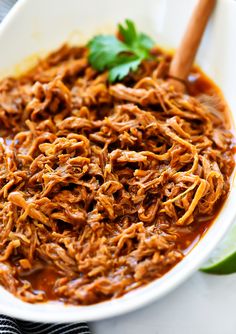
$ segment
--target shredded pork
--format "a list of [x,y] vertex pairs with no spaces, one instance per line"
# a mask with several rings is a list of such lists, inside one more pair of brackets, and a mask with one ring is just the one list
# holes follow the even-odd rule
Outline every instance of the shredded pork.
[[54,297],[69,303],[85,305],[120,296],[161,276],[183,258],[184,251],[205,222],[213,219],[229,191],[229,178],[234,166],[232,147],[232,136],[227,126],[226,116],[222,110],[187,94],[176,93],[164,77],[168,66],[163,54],[155,60],[144,62],[137,74],[132,74],[121,83],[109,85],[106,73],[99,74],[88,65],[86,48],[64,47],[39,62],[34,69],[18,78],[5,78],[0,83],[0,115],[1,131],[0,154],[0,281],[3,286],[18,297],[28,302],[41,302],[49,298],[43,288],[38,292],[29,278],[32,273],[43,276],[44,268],[52,268],[55,274],[51,287]]

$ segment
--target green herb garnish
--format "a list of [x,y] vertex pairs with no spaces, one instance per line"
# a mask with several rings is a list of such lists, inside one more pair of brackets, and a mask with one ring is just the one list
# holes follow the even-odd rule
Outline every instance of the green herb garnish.
[[151,57],[150,50],[153,47],[154,43],[145,33],[138,33],[134,24],[132,21],[127,19],[124,25],[119,24],[118,26],[119,36],[121,37],[122,41],[111,35],[100,35],[96,36],[88,42],[89,54],[89,61],[92,67],[98,71],[109,70],[109,81],[112,82],[123,79],[126,76],[132,71],[136,71],[142,61]]

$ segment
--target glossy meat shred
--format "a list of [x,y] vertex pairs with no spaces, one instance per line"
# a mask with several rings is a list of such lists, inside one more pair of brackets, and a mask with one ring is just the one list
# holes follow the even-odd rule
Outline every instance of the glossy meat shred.
[[0,281],[3,286],[18,297],[28,302],[38,302],[48,300],[45,291],[36,291],[27,276],[35,272],[40,275],[44,268],[52,268],[57,275],[52,285],[54,297],[73,304],[85,305],[120,296],[161,276],[183,258],[182,237],[188,235],[191,242],[191,231],[197,230],[203,221],[212,219],[229,191],[229,177],[234,166],[232,147],[232,137],[227,125],[226,115],[222,110],[222,101],[215,107],[207,97],[198,98],[185,94],[176,93],[171,85],[164,79],[168,63],[163,55],[155,60],[144,62],[138,72],[131,75],[121,83],[109,85],[106,73],[98,74],[88,64],[86,48],[65,46],[38,63],[35,68],[18,78],[5,78],[0,83],[0,119],[1,131],[0,154]]

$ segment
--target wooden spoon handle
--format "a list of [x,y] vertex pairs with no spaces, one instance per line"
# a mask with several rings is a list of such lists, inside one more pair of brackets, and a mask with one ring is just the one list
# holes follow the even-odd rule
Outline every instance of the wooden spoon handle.
[[180,45],[172,60],[169,71],[169,76],[175,78],[182,80],[186,80],[190,72],[197,51],[203,34],[208,21],[211,14],[212,13],[216,3],[216,0],[199,0],[195,8],[188,24],[187,28]]

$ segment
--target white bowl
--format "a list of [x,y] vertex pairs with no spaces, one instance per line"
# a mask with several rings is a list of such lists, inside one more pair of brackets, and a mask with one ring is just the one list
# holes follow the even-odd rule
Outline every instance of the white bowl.
[[[75,41],[84,42],[95,33],[103,31],[114,30],[117,22],[129,18],[133,19],[141,30],[151,34],[159,45],[170,48],[176,48],[196,0],[189,0],[85,0],[20,0],[0,26],[0,75],[22,70],[22,66],[15,66],[30,55],[52,50],[65,41]],[[94,305],[80,307],[65,305],[55,302],[31,305],[20,301],[2,288],[0,288],[0,312],[19,318],[35,321],[54,322],[65,322],[86,320],[91,321],[118,315],[138,308],[158,299],[173,289],[193,273],[207,257],[225,233],[236,215],[236,184],[232,179],[231,191],[228,198],[215,222],[204,237],[184,259],[169,272],[161,278],[118,299]],[[219,0],[214,16],[210,23],[196,61],[206,73],[220,86],[231,109],[233,120],[236,120],[236,68],[235,64],[236,54],[236,45],[235,41],[236,31],[236,3],[232,0]],[[26,62],[27,66],[36,58],[32,56]]]

